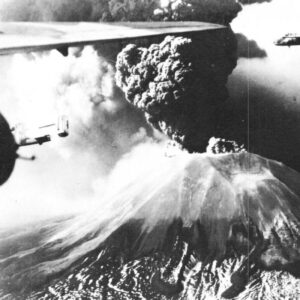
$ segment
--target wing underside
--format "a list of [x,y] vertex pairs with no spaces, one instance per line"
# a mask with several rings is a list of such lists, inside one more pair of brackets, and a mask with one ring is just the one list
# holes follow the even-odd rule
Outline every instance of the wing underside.
[[0,24],[0,55],[4,55],[22,52],[47,51],[47,50],[56,49],[60,50],[64,48],[98,44],[101,43],[107,43],[115,41],[129,41],[133,39],[140,39],[149,37],[162,36],[173,34],[180,34],[204,31],[218,30],[224,28],[224,26],[209,23],[195,22],[135,22],[113,23],[35,23],[13,22],[4,22]]

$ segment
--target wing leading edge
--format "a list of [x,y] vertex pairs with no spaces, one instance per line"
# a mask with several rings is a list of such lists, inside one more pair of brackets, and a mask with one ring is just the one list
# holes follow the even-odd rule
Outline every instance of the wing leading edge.
[[62,50],[70,47],[74,47],[104,43],[115,41],[127,41],[151,37],[165,36],[171,34],[180,34],[205,31],[217,30],[225,28],[224,26],[209,23],[195,22],[135,22],[113,23],[41,23],[7,22],[2,22],[0,25],[0,55],[4,55],[22,52],[27,52],[44,51],[54,49]]

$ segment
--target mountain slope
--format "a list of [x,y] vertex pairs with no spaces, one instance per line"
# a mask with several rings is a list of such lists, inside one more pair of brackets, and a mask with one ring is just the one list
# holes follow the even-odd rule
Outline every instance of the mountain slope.
[[[106,190],[99,202],[99,207],[91,207],[91,213],[62,221],[59,225],[54,223],[35,231],[32,248],[21,243],[22,237],[11,238],[11,247],[0,247],[0,266],[1,270],[0,285],[3,295],[13,295],[13,299],[25,299],[62,299],[63,295],[77,299],[97,299],[101,294],[103,299],[196,299],[209,299],[209,295],[218,299],[225,298],[249,299],[250,293],[256,299],[261,299],[273,293],[283,293],[289,299],[288,293],[298,292],[299,288],[300,236],[300,175],[284,165],[247,152],[214,155],[181,153],[172,157],[165,156],[157,145],[146,150],[142,147],[118,165],[108,181]],[[4,245],[10,237],[0,239],[0,245]],[[292,285],[292,289],[280,288],[288,283]],[[145,152],[151,159],[145,159]],[[128,169],[134,165],[136,169]]]

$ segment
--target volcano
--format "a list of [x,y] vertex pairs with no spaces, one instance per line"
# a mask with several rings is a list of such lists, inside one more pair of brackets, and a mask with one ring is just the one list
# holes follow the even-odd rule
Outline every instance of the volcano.
[[[25,229],[2,231],[0,243],[0,293],[1,299],[231,299],[275,299],[279,295],[285,299],[294,299],[300,291],[299,271],[300,253],[300,190],[299,186],[300,174],[282,164],[248,152],[217,154],[192,154],[181,151],[172,156],[166,155],[161,146],[154,144],[140,147],[118,164],[109,179],[98,206],[91,209],[92,213],[33,224]],[[128,168],[133,165],[138,166],[134,171]]]

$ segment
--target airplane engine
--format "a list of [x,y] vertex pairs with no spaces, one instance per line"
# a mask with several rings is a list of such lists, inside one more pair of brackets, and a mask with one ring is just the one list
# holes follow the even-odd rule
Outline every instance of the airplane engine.
[[15,140],[8,123],[1,113],[0,116],[0,185],[1,185],[7,181],[11,174],[14,168],[15,164],[15,162],[18,156],[16,153],[18,146],[15,141]]

